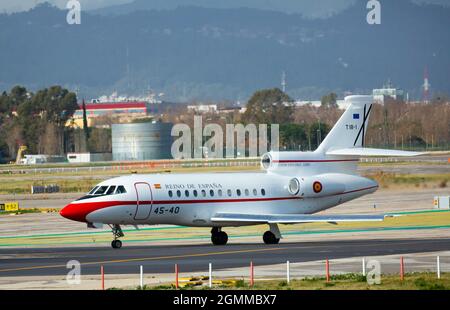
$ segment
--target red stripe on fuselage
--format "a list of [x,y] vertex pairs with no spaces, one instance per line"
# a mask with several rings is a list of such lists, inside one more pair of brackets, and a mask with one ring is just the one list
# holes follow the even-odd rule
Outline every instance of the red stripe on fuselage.
[[348,159],[344,160],[276,160],[272,161],[275,163],[326,163],[345,162],[359,162],[359,159]]
[[[75,221],[86,222],[86,216],[90,213],[102,209],[122,205],[137,205],[138,201],[114,201],[92,202],[86,201],[79,203],[75,202],[70,204],[63,208],[60,212],[62,216]],[[254,198],[232,199],[219,199],[189,200],[165,200],[145,201],[139,201],[140,205],[147,204],[159,205],[168,204],[187,204],[210,203],[249,202],[254,202],[273,201],[303,199],[300,197],[277,197],[275,198]]]
[[[63,208],[60,212],[61,216],[77,221],[86,222],[86,216],[90,213],[105,208],[123,205],[137,205],[137,201],[105,201],[101,202],[92,202],[72,203]],[[139,204],[151,204],[155,205],[172,204],[187,204],[210,203],[224,203],[255,202],[275,201],[288,200],[302,200],[304,197],[276,197],[272,198],[254,198],[232,199],[221,199],[187,200],[165,200],[145,201],[140,201]],[[341,195],[377,188],[379,187],[377,186],[370,187],[359,189],[332,195],[333,196]],[[324,196],[323,199],[330,196]]]

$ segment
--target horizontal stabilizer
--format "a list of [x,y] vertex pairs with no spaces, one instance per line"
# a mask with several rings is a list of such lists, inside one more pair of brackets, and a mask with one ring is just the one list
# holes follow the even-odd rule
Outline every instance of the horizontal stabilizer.
[[222,222],[223,223],[233,223],[231,222],[241,223],[276,224],[285,224],[308,223],[318,222],[333,223],[341,222],[382,221],[389,215],[316,215],[294,214],[271,215],[257,214],[247,214],[225,213],[217,213],[211,220],[216,223]]
[[416,156],[424,154],[424,153],[404,151],[394,150],[381,149],[365,148],[345,148],[343,149],[338,149],[327,151],[325,155],[348,156],[366,156],[395,157],[409,157]]

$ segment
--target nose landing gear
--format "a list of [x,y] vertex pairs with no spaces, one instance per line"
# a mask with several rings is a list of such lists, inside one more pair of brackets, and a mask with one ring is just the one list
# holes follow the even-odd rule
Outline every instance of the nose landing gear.
[[221,231],[221,228],[215,227],[213,227],[211,231],[211,240],[214,245],[226,245],[226,244],[228,240],[228,235],[223,231]]
[[111,243],[112,248],[117,249],[121,248],[122,246],[122,242],[119,240],[113,240]]
[[124,234],[120,226],[121,225],[115,224],[113,225],[108,225],[111,227],[114,239],[111,243],[112,248],[116,249],[120,249],[122,247],[122,243],[118,238],[124,237]]

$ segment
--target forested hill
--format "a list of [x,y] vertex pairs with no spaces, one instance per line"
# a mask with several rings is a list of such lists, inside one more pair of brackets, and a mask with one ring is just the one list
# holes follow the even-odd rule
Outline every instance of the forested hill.
[[117,90],[121,93],[139,95],[150,88],[159,93],[164,91],[167,100],[219,99],[244,100],[256,89],[279,86],[282,72],[286,70],[288,94],[293,98],[315,99],[332,90],[341,94],[346,91],[365,92],[381,85],[389,78],[397,85],[409,91],[413,97],[420,98],[424,67],[428,66],[433,90],[450,92],[448,81],[450,40],[450,9],[432,5],[420,6],[406,0],[382,1],[382,25],[371,26],[366,23],[366,1],[360,1],[338,14],[326,19],[305,19],[299,14],[244,8],[203,8],[191,6],[164,10],[144,10],[115,15],[99,15],[82,11],[82,25],[67,25],[65,12],[44,4],[28,12],[0,16],[0,90],[19,84],[35,89],[57,84],[61,84],[72,89],[79,88],[82,96],[93,97]]

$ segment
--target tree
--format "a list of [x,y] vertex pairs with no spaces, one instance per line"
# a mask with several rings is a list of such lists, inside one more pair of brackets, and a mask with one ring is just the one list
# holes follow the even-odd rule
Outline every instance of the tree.
[[312,149],[316,149],[325,138],[331,129],[331,127],[324,123],[320,122],[314,122],[309,128],[309,134],[311,139]]
[[278,88],[271,89],[266,89],[255,92],[246,105],[247,109],[243,116],[243,120],[248,123],[253,123],[258,124],[262,123],[267,124],[276,123],[281,124],[289,122],[292,120],[293,104],[293,100]]
[[306,129],[304,124],[297,124],[292,123],[288,124],[280,124],[280,145],[285,146],[287,150],[298,150],[299,146],[303,146],[303,149],[305,149],[308,143]]
[[87,153],[88,151],[89,153],[89,143],[88,143],[90,136],[90,131],[88,125],[87,117],[85,100],[83,99],[82,105],[83,113],[83,127],[84,137],[85,141],[84,141]]
[[[73,115],[78,106],[75,94],[59,86],[52,86],[52,87],[40,90],[36,94],[27,93],[24,88],[16,87],[11,91],[10,97],[10,101],[17,105],[17,121],[20,125],[22,132],[24,143],[32,153],[41,153],[50,150],[55,154],[63,154],[64,150],[64,132],[66,123]],[[51,139],[44,139],[47,135],[55,137]],[[49,143],[53,144],[53,146],[47,145]]]
[[[38,112],[41,119],[45,123],[49,122],[55,125],[57,140],[53,143],[57,143],[57,153],[62,155],[64,152],[63,146],[64,130],[66,123],[73,115],[78,108],[76,94],[65,89],[60,86],[52,86],[52,87],[41,90],[37,92],[30,102],[31,110]],[[44,126],[46,125],[42,124],[40,125]],[[41,127],[41,132],[43,131]]]
[[112,150],[112,133],[110,128],[93,128],[91,129],[90,138],[88,142],[89,144],[89,151],[96,153],[110,153]]
[[327,95],[324,95],[321,99],[321,105],[325,107],[337,107],[337,95],[333,92]]

